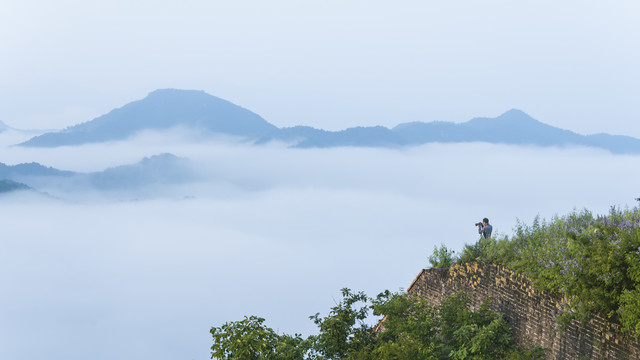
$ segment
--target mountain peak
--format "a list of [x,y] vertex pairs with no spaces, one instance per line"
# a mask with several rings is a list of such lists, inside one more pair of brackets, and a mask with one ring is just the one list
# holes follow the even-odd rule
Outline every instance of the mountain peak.
[[204,94],[209,96],[213,96],[208,94],[203,90],[189,89],[165,88],[162,89],[158,89],[151,91],[148,95],[162,94],[179,93],[199,93]]
[[513,108],[515,109],[511,109],[497,117],[497,119],[514,120],[532,120],[538,122],[537,120],[536,120],[528,114],[521,110],[517,109]]
[[283,141],[298,147],[325,147],[348,146],[385,147],[410,146],[436,142],[483,142],[532,146],[589,146],[603,148],[618,153],[640,153],[640,139],[602,135],[586,137],[542,123],[520,109],[510,109],[496,118],[478,117],[463,123],[437,122],[425,123],[420,122],[400,124],[392,129],[381,127],[359,127],[338,131],[327,131],[306,127],[296,127],[280,129],[249,110],[200,90],[186,90],[167,88],[152,91],[144,98],[127,104],[95,119],[54,133],[47,133],[35,137],[19,145],[47,147],[124,140],[142,131],[169,131],[179,128],[191,129],[203,137],[218,134],[230,135],[259,144],[275,141]]
[[169,98],[173,99],[178,98],[218,98],[209,94],[202,90],[174,89],[176,88],[166,88],[164,89],[159,89],[149,92],[145,99],[162,98]]
[[550,126],[540,122],[521,110],[515,109],[511,109],[495,118],[481,117],[475,118],[465,123],[469,126],[474,127],[480,127],[484,128],[489,127],[496,127],[500,128],[507,127],[516,127],[525,130],[523,127],[537,127],[539,126],[550,127]]
[[212,134],[216,133],[251,138],[259,138],[272,136],[278,129],[258,115],[242,107],[199,90],[159,89],[148,94],[145,98],[131,102],[106,114],[87,122],[66,129],[61,132],[47,133],[33,138],[20,145],[51,147],[66,145],[78,145],[86,143],[122,140],[130,137],[141,131],[148,130],[165,130],[177,127],[185,127],[194,129],[204,134]]

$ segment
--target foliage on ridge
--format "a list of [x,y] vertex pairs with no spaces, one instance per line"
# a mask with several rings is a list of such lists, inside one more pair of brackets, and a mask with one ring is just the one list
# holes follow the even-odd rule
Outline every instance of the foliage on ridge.
[[[556,216],[547,221],[536,218],[531,226],[519,223],[511,240],[506,236],[483,239],[472,245],[467,245],[458,259],[452,261],[460,263],[475,261],[504,265],[531,278],[535,287],[541,290],[561,294],[567,300],[562,303],[563,308],[557,315],[560,322],[565,324],[572,319],[586,320],[592,314],[600,314],[612,322],[621,324],[624,330],[640,337],[640,212],[638,208],[623,210],[612,207],[606,216],[595,216],[587,210],[575,211],[565,216]],[[442,261],[436,258],[435,262]]]

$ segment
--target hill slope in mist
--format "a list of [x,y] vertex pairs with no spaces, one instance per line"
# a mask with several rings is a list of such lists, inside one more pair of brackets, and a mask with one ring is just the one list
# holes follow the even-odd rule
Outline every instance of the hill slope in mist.
[[434,142],[445,143],[485,142],[499,144],[547,146],[585,146],[605,149],[613,153],[640,153],[640,139],[630,137],[599,134],[586,136],[548,125],[538,121],[522,111],[513,109],[495,118],[475,118],[464,123],[438,122],[414,122],[400,124],[391,129],[382,126],[349,128],[341,131],[327,131],[306,126],[298,126],[287,128],[278,128],[251,111],[201,91],[189,90],[165,89],[154,91],[142,100],[135,101],[95,119],[57,132],[50,132],[34,137],[19,145],[37,147],[51,147],[123,140],[145,130],[166,130],[177,127],[192,129],[203,136],[218,134],[237,136],[258,144],[273,141],[283,141],[301,148],[325,148],[343,146],[391,148],[420,145]]
[[23,185],[26,189],[53,188],[76,192],[89,189],[102,190],[134,190],[156,184],[163,185],[179,184],[188,182],[196,179],[196,175],[188,160],[171,154],[166,153],[143,158],[139,163],[118,166],[96,172],[86,173],[59,170],[51,167],[46,167],[37,163],[10,165],[0,163],[0,179],[4,179],[7,189],[19,189],[15,186],[9,186],[17,184]]
[[107,169],[103,171],[87,174],[88,181],[92,187],[105,190],[130,189],[134,189],[156,184],[166,185],[189,182],[195,179],[196,177],[187,159],[176,156],[172,154],[166,153],[143,158],[139,163],[128,165],[123,165]]
[[3,179],[1,180],[0,181],[0,194],[14,192],[14,191],[18,191],[33,190],[33,189],[25,184],[13,181],[11,180]]
[[10,129],[10,127],[1,121],[0,122],[0,133]]

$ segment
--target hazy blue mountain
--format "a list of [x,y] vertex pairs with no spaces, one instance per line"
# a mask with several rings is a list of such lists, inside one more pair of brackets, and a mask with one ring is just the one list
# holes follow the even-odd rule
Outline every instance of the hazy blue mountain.
[[165,89],[154,91],[142,100],[135,101],[88,122],[70,127],[58,132],[50,132],[35,137],[21,144],[27,146],[51,147],[118,140],[123,140],[143,130],[162,130],[178,126],[182,126],[196,129],[205,133],[219,133],[254,138],[269,137],[273,136],[279,130],[255,113],[222,99],[209,95],[202,91],[188,90]]
[[593,146],[609,150],[613,153],[624,154],[635,154],[640,153],[639,145],[640,141],[639,139],[627,136],[613,135],[606,134],[600,133],[602,134],[588,135],[586,137],[586,142],[587,146]]
[[517,110],[511,110],[495,118],[476,118],[464,123],[433,122],[429,123],[418,122],[401,124],[392,129],[410,144],[421,144],[431,142],[483,142],[525,145],[534,145],[547,146],[577,144],[583,142],[584,136],[544,124],[532,118],[524,112]]
[[392,129],[410,144],[422,144],[432,142],[482,142],[521,145],[552,146],[583,146],[603,148],[615,153],[640,153],[640,139],[624,136],[615,136],[603,134],[585,136],[566,130],[561,129],[539,122],[520,110],[513,109],[495,118],[476,118],[464,123],[459,124],[443,122],[419,123],[421,122],[400,124]]
[[359,127],[349,128],[341,131],[320,133],[319,136],[310,136],[300,142],[295,146],[304,148],[315,147],[327,148],[325,147],[348,146],[377,147],[397,147],[405,144],[404,139],[386,127],[378,126],[373,127]]
[[332,132],[307,126],[296,126],[294,127],[282,128],[274,135],[260,138],[255,142],[258,144],[264,143],[275,140],[288,142],[297,144],[304,141],[308,139],[317,138],[321,138],[330,134]]
[[188,182],[195,179],[195,174],[187,158],[181,158],[168,153],[147,157],[135,164],[119,166],[107,169],[103,171],[88,174],[88,181],[93,187],[101,189],[133,189],[152,184],[172,184]]
[[279,129],[252,112],[229,102],[207,94],[202,91],[167,89],[152,92],[146,98],[125,105],[91,121],[71,127],[59,132],[47,133],[33,138],[20,145],[50,147],[125,139],[143,130],[160,130],[180,126],[194,129],[204,134],[224,134],[238,136],[259,144],[274,141],[284,141],[294,147],[311,148],[322,148],[339,146],[392,147],[412,146],[435,142],[453,143],[464,142],[482,142],[521,145],[550,146],[585,146],[606,149],[614,153],[640,153],[640,140],[632,137],[601,134],[585,136],[541,123],[520,110],[511,110],[495,118],[476,118],[464,123],[436,122],[421,122],[403,123],[391,129],[382,126],[349,128],[341,131],[327,131],[306,126],[298,126]]
[[6,179],[2,179],[1,181],[0,179],[0,194],[8,193],[18,191],[23,191],[28,190],[32,191],[35,190],[25,184]]
[[52,184],[58,184],[67,182],[76,176],[77,174],[73,172],[59,170],[51,167],[47,167],[37,163],[33,162],[31,163],[25,163],[14,165],[7,165],[0,162],[0,178],[20,183],[24,183],[33,188],[39,189],[38,188]]
[[68,171],[63,171],[50,167],[46,167],[33,161],[32,163],[25,163],[14,165],[7,165],[3,163],[0,163],[0,178],[16,180],[31,177],[41,177],[45,176],[50,177],[69,177],[75,175],[75,173]]
[[335,132],[320,131],[310,128],[288,128],[286,136],[280,136],[289,140],[298,139],[296,147],[315,147],[319,148],[341,146],[395,147],[418,145],[437,142],[442,143],[482,142],[498,144],[547,146],[583,146],[603,148],[615,153],[640,153],[640,140],[632,137],[602,134],[585,136],[566,130],[561,129],[539,122],[520,110],[513,109],[495,118],[476,118],[464,123],[438,122],[414,122],[401,124],[391,129],[383,127],[358,127]]
[[5,200],[5,196],[16,195],[20,196],[18,201],[22,202],[29,199],[34,200],[40,201],[45,200],[58,200],[58,199],[45,192],[40,191],[35,188],[24,183],[19,182],[8,179],[0,179],[0,195]]
[[146,186],[157,184],[162,185],[184,183],[196,179],[196,175],[188,159],[178,157],[172,154],[166,153],[145,158],[137,163],[109,168],[103,171],[88,173],[82,173],[60,170],[35,163],[19,164],[11,166],[0,163],[0,179],[17,183],[21,183],[34,188],[54,188],[65,191],[73,191],[86,189],[111,190],[134,190]]

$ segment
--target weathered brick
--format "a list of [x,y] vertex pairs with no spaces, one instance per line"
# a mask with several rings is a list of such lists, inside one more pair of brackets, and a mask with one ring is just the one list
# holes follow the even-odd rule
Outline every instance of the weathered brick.
[[565,331],[560,331],[554,315],[561,307],[559,302],[567,300],[551,294],[546,294],[535,289],[528,278],[502,266],[473,264],[456,265],[447,269],[433,269],[423,270],[409,287],[408,292],[425,298],[437,305],[447,296],[464,290],[472,299],[471,307],[476,309],[489,297],[490,308],[503,314],[504,318],[512,324],[516,343],[523,346],[540,346],[549,350],[548,359],[553,360],[576,359],[582,356],[593,359],[640,359],[640,341],[632,337],[623,335],[619,326],[612,324],[600,317],[595,316],[584,325],[574,319]]

